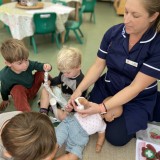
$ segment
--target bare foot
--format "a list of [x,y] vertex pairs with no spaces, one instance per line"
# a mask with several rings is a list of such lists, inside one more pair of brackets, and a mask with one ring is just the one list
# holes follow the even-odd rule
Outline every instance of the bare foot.
[[102,147],[103,146],[97,143],[96,146],[96,151],[97,153],[101,152]]

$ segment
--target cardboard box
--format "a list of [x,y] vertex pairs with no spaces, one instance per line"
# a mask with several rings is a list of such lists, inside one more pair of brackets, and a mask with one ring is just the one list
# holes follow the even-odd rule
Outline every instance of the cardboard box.
[[159,145],[152,143],[137,139],[136,144],[136,160],[160,160],[160,145]]
[[160,123],[158,122],[153,123],[152,121],[152,123],[148,123],[148,128],[145,130],[141,130],[136,133],[136,137],[139,139],[149,142],[160,145]]
[[160,123],[158,122],[151,122],[153,123],[148,123],[148,128],[145,130],[141,130],[136,133],[136,139],[137,137],[136,146],[136,160],[160,160]]

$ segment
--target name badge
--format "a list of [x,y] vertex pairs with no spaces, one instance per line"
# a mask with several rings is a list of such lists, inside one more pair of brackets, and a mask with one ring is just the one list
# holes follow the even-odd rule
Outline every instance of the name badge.
[[128,59],[126,59],[126,64],[128,64],[132,66],[137,67],[138,65],[138,63],[130,60]]

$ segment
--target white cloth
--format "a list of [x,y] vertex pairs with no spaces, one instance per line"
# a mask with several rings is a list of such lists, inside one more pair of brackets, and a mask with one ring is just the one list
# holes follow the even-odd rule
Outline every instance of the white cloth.
[[[57,10],[54,10],[53,12],[55,11],[57,15],[56,26],[57,32],[60,33],[65,31],[65,23],[68,19],[69,14],[70,12],[75,10],[74,8],[70,7],[57,5],[50,2],[43,2],[44,4],[44,8],[36,10],[27,11],[26,9],[21,9],[16,7],[16,3],[18,2],[14,2],[10,3],[7,3],[0,6],[0,20],[5,24],[9,26],[13,38],[21,40],[26,37],[32,36],[34,33],[34,27],[33,18],[33,14],[40,11],[45,12],[47,11],[48,7],[49,7],[60,8],[60,12],[57,12]],[[49,8],[48,12],[49,11],[51,11],[51,8]],[[62,14],[62,10],[64,10],[63,12]]]

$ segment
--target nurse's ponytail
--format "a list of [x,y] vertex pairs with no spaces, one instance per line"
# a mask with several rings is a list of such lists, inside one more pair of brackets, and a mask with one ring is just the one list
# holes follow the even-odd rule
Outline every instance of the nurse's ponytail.
[[158,14],[159,12],[159,14],[153,24],[153,26],[160,34],[160,0],[142,0],[145,8],[149,14],[151,16],[157,12]]

